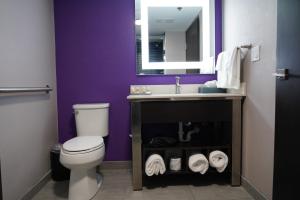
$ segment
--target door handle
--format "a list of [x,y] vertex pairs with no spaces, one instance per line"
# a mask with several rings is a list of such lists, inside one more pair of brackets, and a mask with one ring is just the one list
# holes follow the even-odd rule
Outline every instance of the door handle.
[[288,69],[284,69],[286,68],[282,69],[277,69],[276,73],[273,73],[272,75],[281,80],[287,80],[288,78],[289,72],[288,74]]

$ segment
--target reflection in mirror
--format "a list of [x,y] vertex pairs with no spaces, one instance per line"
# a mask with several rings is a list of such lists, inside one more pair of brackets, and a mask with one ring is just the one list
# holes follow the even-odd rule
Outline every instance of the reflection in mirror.
[[136,44],[137,66],[137,75],[154,74],[195,74],[204,73],[209,74],[214,73],[214,0],[176,0],[178,1],[166,0],[162,1],[158,0],[136,0]]
[[201,7],[149,7],[148,11],[149,43],[149,62],[175,62],[198,61],[198,62],[202,60],[202,50],[199,46],[202,44],[200,34],[202,30],[199,24],[202,24]]

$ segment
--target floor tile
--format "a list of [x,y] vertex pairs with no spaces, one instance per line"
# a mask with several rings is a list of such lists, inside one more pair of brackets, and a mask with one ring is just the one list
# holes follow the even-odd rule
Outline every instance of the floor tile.
[[254,199],[241,187],[232,187],[229,185],[220,185],[215,184],[211,185],[205,186],[200,186],[194,187],[196,186],[191,186],[191,190],[195,200],[249,200]]
[[[132,177],[130,170],[115,169],[113,170],[101,170],[103,177],[103,185],[99,191],[93,199],[94,200],[254,200],[242,187],[234,187],[224,184],[223,185],[211,184],[198,186],[192,185],[184,185],[160,186],[162,185],[148,187],[144,187],[142,191],[132,191]],[[67,200],[68,192],[68,181],[64,182],[59,182],[49,181],[45,186],[32,200]]]

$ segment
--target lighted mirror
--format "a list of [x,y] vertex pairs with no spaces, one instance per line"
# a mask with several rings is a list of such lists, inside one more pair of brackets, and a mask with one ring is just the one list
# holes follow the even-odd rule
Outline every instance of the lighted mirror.
[[136,0],[136,40],[137,72],[138,75],[157,74],[211,74],[215,73],[214,65],[215,49],[215,5],[214,0]]

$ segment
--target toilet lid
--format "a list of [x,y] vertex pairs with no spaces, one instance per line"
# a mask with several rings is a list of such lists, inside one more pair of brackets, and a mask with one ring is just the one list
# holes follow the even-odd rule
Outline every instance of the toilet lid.
[[80,137],[76,137],[70,140],[69,140],[63,144],[63,149],[70,152],[77,152],[90,150],[96,148],[102,147],[104,144],[103,138],[100,136],[78,136]]

